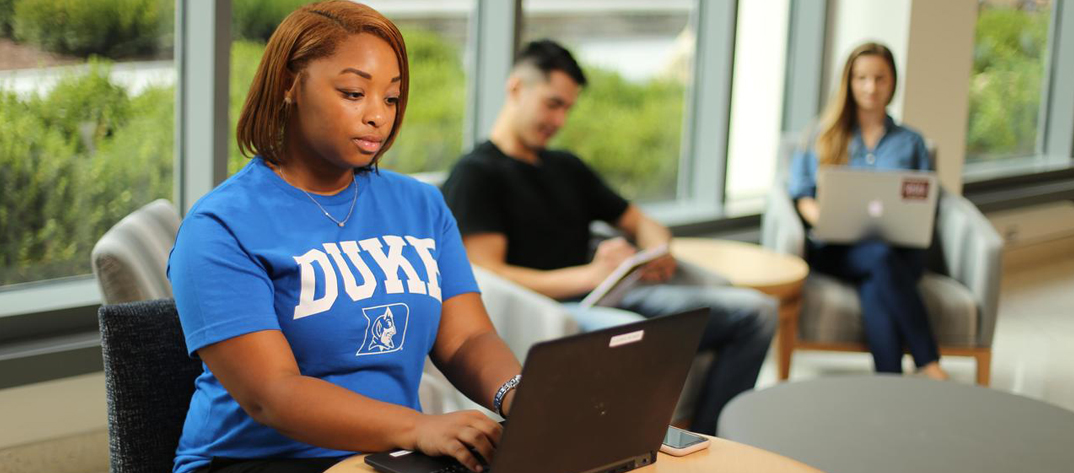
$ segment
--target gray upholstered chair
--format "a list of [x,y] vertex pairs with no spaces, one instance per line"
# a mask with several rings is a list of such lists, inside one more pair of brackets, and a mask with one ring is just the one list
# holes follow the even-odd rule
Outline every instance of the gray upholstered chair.
[[[919,285],[940,350],[941,355],[972,356],[977,360],[977,384],[988,385],[990,380],[991,348],[997,319],[1002,242],[997,232],[974,205],[961,196],[941,190],[936,223],[936,237],[929,255],[930,266]],[[851,351],[867,351],[862,325],[860,303],[856,290],[850,285],[823,274],[811,273],[805,284],[797,331],[796,349]],[[804,257],[806,237],[804,226],[787,191],[784,175],[791,155],[799,143],[795,136],[782,139],[778,166],[781,171],[769,195],[762,221],[762,245],[777,252]]]
[[130,214],[116,224],[98,240],[91,253],[92,267],[106,304],[167,298],[172,296],[171,287],[166,275],[167,260],[176,238],[180,222],[180,217],[173,205],[165,199],[159,199],[148,204]]
[[99,316],[105,375],[111,473],[162,473],[171,471],[176,449],[197,376],[202,372],[201,362],[187,356],[186,347],[174,301],[169,299],[101,306]]

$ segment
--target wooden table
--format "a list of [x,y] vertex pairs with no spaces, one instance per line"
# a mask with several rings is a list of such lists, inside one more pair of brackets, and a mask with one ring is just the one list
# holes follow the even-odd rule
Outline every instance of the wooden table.
[[779,311],[780,324],[777,337],[779,379],[786,380],[789,376],[790,359],[796,342],[798,318],[801,302],[801,290],[809,270],[807,262],[795,256],[775,253],[758,245],[734,241],[699,238],[673,238],[670,251],[676,258],[701,267],[727,278],[733,286],[751,288],[777,298],[780,304]]
[[[708,449],[682,457],[675,457],[659,453],[655,464],[632,471],[640,473],[711,473],[715,472],[726,473],[750,472],[767,473],[818,473],[819,471],[802,463],[761,449],[719,438],[711,438],[712,444]],[[373,472],[373,468],[364,463],[364,455],[358,455],[345,460],[325,472],[330,473]]]

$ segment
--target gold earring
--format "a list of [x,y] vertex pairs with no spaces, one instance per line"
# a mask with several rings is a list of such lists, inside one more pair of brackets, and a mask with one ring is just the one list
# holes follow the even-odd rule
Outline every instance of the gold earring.
[[286,105],[290,105],[292,104],[292,100],[289,96],[284,98],[284,102]]

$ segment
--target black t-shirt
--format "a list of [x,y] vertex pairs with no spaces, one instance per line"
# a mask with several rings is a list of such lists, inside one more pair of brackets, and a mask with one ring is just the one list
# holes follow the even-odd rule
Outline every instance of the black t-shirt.
[[490,141],[477,146],[457,163],[442,188],[447,203],[457,220],[462,236],[479,233],[500,233],[506,235],[508,242],[506,262],[511,265],[546,270],[587,264],[590,238],[589,224],[596,219],[615,225],[629,203],[608,187],[598,175],[573,154],[562,151],[541,151],[539,164],[535,165],[507,156]]

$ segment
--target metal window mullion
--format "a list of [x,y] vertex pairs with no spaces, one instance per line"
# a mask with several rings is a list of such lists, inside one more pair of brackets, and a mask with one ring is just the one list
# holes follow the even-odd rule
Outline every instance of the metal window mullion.
[[207,193],[227,177],[229,78],[231,4],[229,0],[213,2],[190,0],[176,0],[176,40],[175,52],[177,73],[176,102],[175,186],[174,197],[177,209],[184,215],[198,198]]
[[687,103],[687,121],[684,127],[686,134],[681,161],[679,177],[679,201],[686,201],[703,208],[722,206],[724,195],[729,129],[737,4],[737,0],[706,0],[698,2],[695,23],[697,38],[694,71],[690,97]]
[[801,132],[820,113],[825,57],[825,46],[828,10],[828,0],[792,0],[788,38],[783,120],[782,132]]
[[476,0],[474,13],[471,20],[468,49],[472,52],[474,60],[469,64],[464,142],[468,148],[486,139],[504,102],[504,85],[509,74],[519,40],[522,11],[522,0],[507,1],[501,0]]
[[1042,98],[1046,101],[1042,104],[1046,111],[1042,114],[1045,118],[1041,153],[1048,156],[1074,157],[1074,3],[1069,0],[1055,0],[1052,27],[1052,38],[1048,68],[1049,80],[1046,86],[1047,91]]

